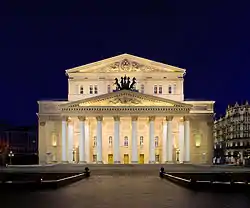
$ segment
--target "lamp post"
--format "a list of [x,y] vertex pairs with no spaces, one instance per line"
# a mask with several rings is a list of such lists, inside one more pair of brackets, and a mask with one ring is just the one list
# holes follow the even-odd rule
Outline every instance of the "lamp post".
[[14,154],[11,150],[8,155],[9,157],[10,166],[11,164],[12,166],[12,157],[14,157]]

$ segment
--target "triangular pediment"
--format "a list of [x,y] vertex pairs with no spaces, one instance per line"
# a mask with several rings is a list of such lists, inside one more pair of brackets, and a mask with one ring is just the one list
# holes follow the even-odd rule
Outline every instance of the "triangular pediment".
[[172,72],[185,73],[185,69],[183,69],[169,65],[154,61],[136,56],[128,54],[124,54],[106,59],[92,63],[77,67],[67,70],[66,71],[67,74],[72,73],[123,73],[144,72]]
[[122,90],[120,91],[114,92],[94,97],[68,103],[61,106],[61,107],[65,108],[70,107],[68,108],[74,107],[72,108],[79,107],[86,107],[90,106],[94,107],[117,106],[121,107],[122,106],[126,107],[135,106],[150,107],[154,106],[155,107],[159,106],[164,107],[174,107],[189,108],[189,109],[193,106],[191,105],[175,101],[157,97],[155,96],[144,94],[138,92],[126,90]]

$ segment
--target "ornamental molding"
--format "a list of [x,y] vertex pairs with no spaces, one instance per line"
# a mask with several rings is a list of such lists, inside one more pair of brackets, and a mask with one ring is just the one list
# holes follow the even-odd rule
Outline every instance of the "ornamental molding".
[[154,67],[131,60],[127,59],[123,59],[122,61],[117,61],[104,67],[93,70],[90,72],[95,72],[104,73],[108,72],[115,73],[113,72],[122,73],[141,72],[166,72],[166,70],[156,67]]
[[172,72],[176,72],[184,74],[186,70],[178,67],[172,66],[167,64],[154,61],[140,57],[128,54],[122,54],[117,56],[116,56],[87,64],[70,69],[66,70],[66,74],[73,73],[100,73],[115,72],[113,73],[120,72]]
[[114,92],[110,93],[89,98],[69,103],[60,106],[62,110],[63,111],[68,108],[75,109],[75,108],[88,107],[105,107],[122,106],[131,107],[135,106],[140,107],[153,107],[151,106],[157,107],[168,107],[185,108],[190,110],[192,107],[192,105],[167,99],[151,95],[143,94],[138,92],[127,90],[121,90]]

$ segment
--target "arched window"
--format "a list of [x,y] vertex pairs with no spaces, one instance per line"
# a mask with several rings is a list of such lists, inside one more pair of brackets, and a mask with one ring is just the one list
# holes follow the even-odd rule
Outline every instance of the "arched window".
[[157,135],[155,138],[155,147],[158,147],[159,145],[159,137]]
[[112,136],[109,136],[109,140],[108,140],[110,148],[112,145]]
[[140,136],[140,146],[144,146],[143,145],[144,140],[143,142],[143,136]]
[[124,138],[124,146],[128,147],[128,137],[126,135]]
[[84,94],[84,91],[83,86],[80,86],[80,94]]
[[144,93],[144,84],[141,84],[141,93]]

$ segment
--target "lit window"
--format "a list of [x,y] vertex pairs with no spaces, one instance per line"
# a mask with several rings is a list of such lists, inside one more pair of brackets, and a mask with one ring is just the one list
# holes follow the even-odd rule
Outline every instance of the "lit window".
[[162,85],[160,85],[159,88],[159,94],[162,94]]
[[144,93],[144,84],[141,84],[141,93]]
[[128,137],[126,135],[124,138],[124,146],[128,147]]
[[110,93],[111,91],[111,86],[109,84],[107,87],[107,92]]
[[157,85],[154,85],[154,94],[157,94]]
[[89,88],[89,93],[92,94],[93,94],[93,86],[91,84]]
[[168,93],[171,94],[172,94],[172,86],[170,84],[168,88]]
[[94,94],[98,94],[98,88],[96,84],[94,87]]
[[159,137],[157,135],[155,138],[155,147],[158,147],[159,145]]
[[111,148],[112,144],[112,136],[109,136],[109,145]]
[[93,146],[96,147],[97,145],[97,140],[96,136],[94,136],[93,141]]
[[140,136],[140,146],[143,146],[143,136]]
[[83,86],[80,86],[80,94],[84,94],[84,91]]

